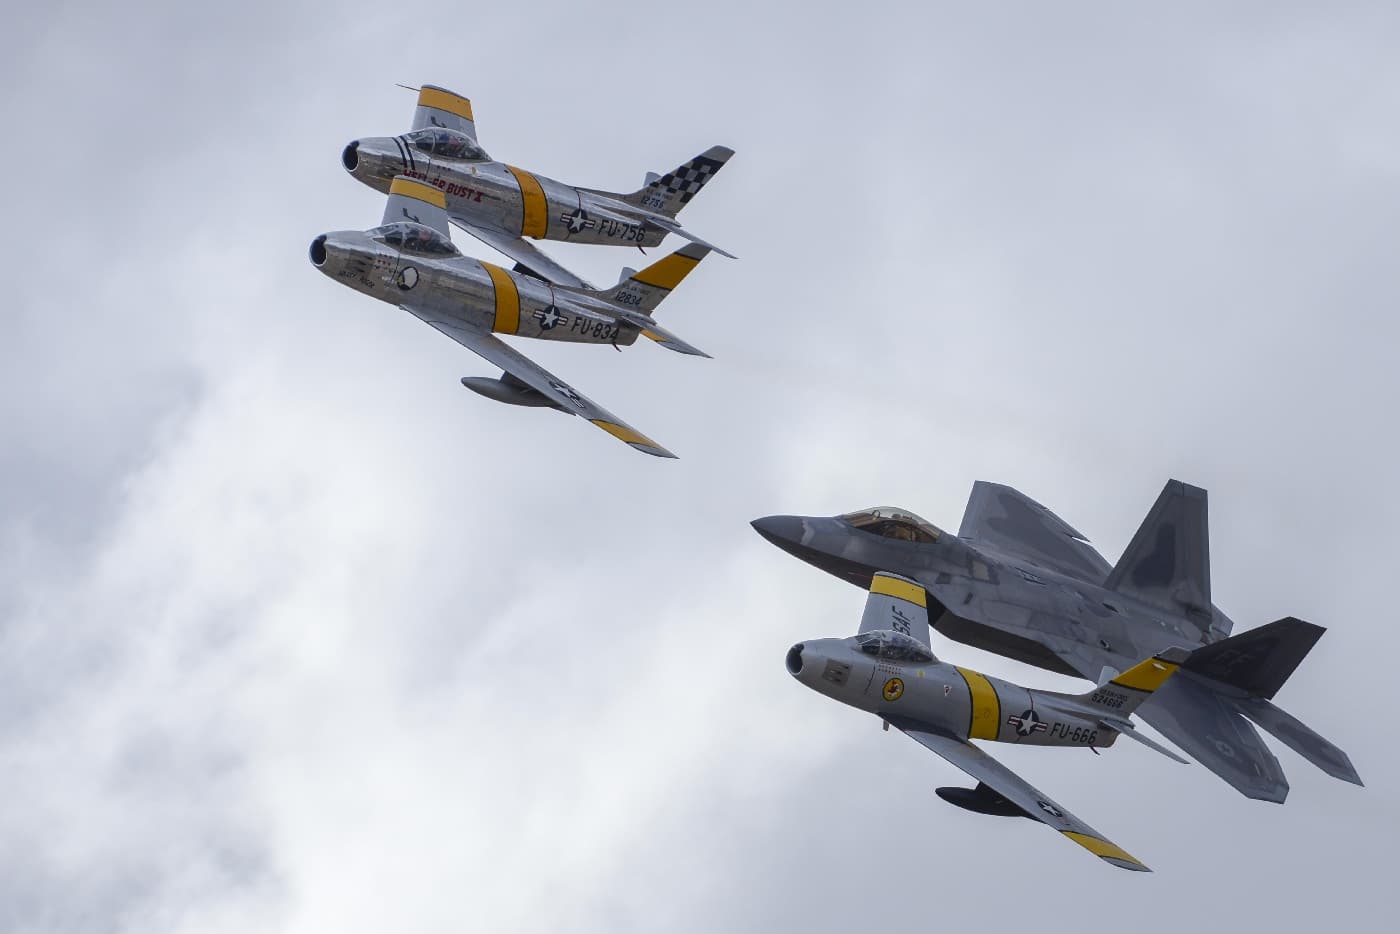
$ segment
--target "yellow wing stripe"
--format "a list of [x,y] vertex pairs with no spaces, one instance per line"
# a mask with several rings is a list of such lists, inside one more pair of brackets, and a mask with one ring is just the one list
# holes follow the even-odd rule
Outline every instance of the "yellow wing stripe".
[[977,738],[995,740],[998,736],[1000,725],[1000,704],[998,695],[986,677],[978,672],[958,667],[956,669],[964,679],[969,689],[971,704],[971,711],[968,735],[972,740]]
[[506,270],[492,264],[483,262],[482,264],[493,282],[495,302],[492,330],[496,333],[517,334],[520,318],[520,299],[518,289],[514,280]]
[[1138,664],[1112,679],[1112,684],[1149,693],[1158,689],[1177,668],[1177,664],[1155,658],[1151,658]]
[[641,284],[663,289],[668,291],[674,289],[698,263],[698,259],[676,254],[671,254],[639,272],[634,274],[631,279]]
[[390,195],[397,195],[423,201],[444,210],[446,209],[446,199],[443,191],[429,184],[416,180],[403,177],[396,177],[391,184]]
[[548,223],[548,210],[547,201],[540,182],[534,175],[526,171],[506,164],[506,167],[516,179],[521,191],[523,208],[522,235],[536,239],[542,239],[546,235]]
[[471,103],[468,99],[447,91],[437,88],[425,87],[420,89],[418,100],[418,106],[432,108],[451,113],[466,120],[474,122]]
[[593,419],[592,423],[616,438],[628,444],[639,444],[650,447],[660,447],[655,442],[636,431],[624,425],[610,422],[600,419]]
[[870,592],[890,596],[910,602],[927,609],[927,595],[925,589],[919,585],[895,578],[880,574],[876,574],[873,578]]
[[1144,864],[1116,845],[1108,841],[1085,834],[1072,831],[1061,831],[1066,837],[1087,849],[1093,854],[1102,858],[1118,860],[1146,868]]

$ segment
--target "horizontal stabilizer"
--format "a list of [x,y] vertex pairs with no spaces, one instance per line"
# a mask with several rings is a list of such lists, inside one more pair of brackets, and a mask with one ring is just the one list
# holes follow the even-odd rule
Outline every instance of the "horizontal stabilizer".
[[735,255],[704,240],[679,226],[666,226],[665,229],[674,234],[693,243],[706,247],[715,252],[728,258],[737,259]]
[[1324,627],[1289,617],[1196,649],[1183,665],[1183,669],[1203,677],[1232,686],[1252,696],[1271,700],[1325,631]]
[[1346,753],[1289,714],[1268,701],[1260,698],[1236,701],[1240,711],[1253,722],[1328,775],[1361,786],[1363,783]]
[[710,355],[688,343],[662,327],[653,319],[644,315],[624,312],[619,316],[622,320],[640,328],[643,335],[670,350],[684,354],[710,358]]
[[1100,725],[1138,742],[1157,752],[1182,764],[1190,764],[1188,760],[1146,736],[1138,732],[1130,721],[1114,719],[1101,719]]

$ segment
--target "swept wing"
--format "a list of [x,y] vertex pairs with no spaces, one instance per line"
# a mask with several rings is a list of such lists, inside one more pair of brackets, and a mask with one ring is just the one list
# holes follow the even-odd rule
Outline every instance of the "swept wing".
[[1144,864],[1105,838],[975,745],[957,738],[919,728],[915,723],[902,723],[891,720],[901,731],[979,781],[1009,801],[1030,817],[1044,823],[1112,865],[1134,871],[1150,871]]
[[959,537],[1012,557],[1017,557],[1091,583],[1102,584],[1112,568],[1082,534],[1041,504],[1008,486],[978,480],[974,485],[959,530]]
[[453,224],[525,267],[529,271],[552,283],[573,288],[594,289],[593,285],[559,264],[538,248],[524,240],[487,227],[469,223],[460,216],[450,217]]
[[561,410],[581,416],[619,440],[642,452],[660,457],[675,458],[674,454],[629,426],[493,335],[466,327],[439,314],[404,305],[403,309],[500,368],[512,377],[539,393]]

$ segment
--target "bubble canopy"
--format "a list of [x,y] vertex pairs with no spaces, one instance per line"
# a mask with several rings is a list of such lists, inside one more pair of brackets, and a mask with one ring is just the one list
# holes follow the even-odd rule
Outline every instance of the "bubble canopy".
[[425,128],[406,134],[405,138],[415,149],[438,158],[472,162],[489,161],[489,157],[483,149],[467,135],[457,131],[443,128]]
[[857,529],[887,538],[926,544],[936,543],[944,533],[940,529],[910,511],[895,507],[881,506],[846,514],[840,517]]
[[368,231],[369,236],[401,251],[430,256],[453,256],[460,254],[450,239],[433,229],[420,224],[405,222],[397,222],[392,224],[381,226]]
[[864,654],[875,656],[882,659],[920,663],[930,663],[937,661],[930,650],[915,638],[892,630],[876,630],[860,634],[856,638],[856,644]]

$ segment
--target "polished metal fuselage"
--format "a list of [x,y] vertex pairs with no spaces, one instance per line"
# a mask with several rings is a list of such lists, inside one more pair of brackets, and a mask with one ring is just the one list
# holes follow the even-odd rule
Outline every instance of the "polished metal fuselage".
[[428,312],[448,322],[484,333],[493,332],[553,341],[629,345],[636,341],[639,331],[607,320],[605,316],[580,315],[574,308],[559,308],[553,286],[541,280],[495,267],[466,256],[432,257],[399,251],[361,231],[339,231],[322,235],[312,246],[312,261],[323,273],[357,291],[396,306],[411,304],[417,312]]
[[[801,657],[801,669],[793,673],[796,679],[819,693],[866,712],[905,723],[912,721],[962,739],[977,739],[1037,746],[1090,746],[1101,748],[1113,745],[1117,733],[1100,727],[1097,716],[1071,697],[1039,691],[942,662],[920,662],[872,657],[861,652],[852,638],[805,640],[793,649]],[[971,685],[977,685],[978,695],[975,700]]]
[[627,223],[589,210],[589,192],[497,161],[470,162],[435,157],[411,146],[403,137],[366,137],[348,145],[341,161],[352,176],[378,191],[387,193],[394,176],[405,175],[430,183],[444,192],[449,215],[468,223],[496,230],[509,236],[592,244],[650,247],[659,245],[668,232],[638,218],[636,223]]

